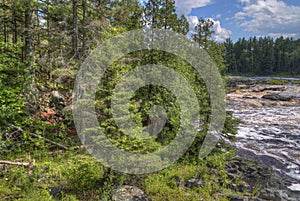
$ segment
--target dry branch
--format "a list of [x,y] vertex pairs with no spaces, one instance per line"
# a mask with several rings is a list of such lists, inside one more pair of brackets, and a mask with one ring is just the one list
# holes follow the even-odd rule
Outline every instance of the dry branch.
[[31,164],[31,162],[18,162],[8,161],[0,160],[0,164],[11,165],[21,166],[25,167],[29,167]]
[[0,164],[7,165],[14,165],[19,166],[28,167],[29,171],[28,172],[29,175],[31,175],[34,167],[35,162],[34,160],[30,160],[30,162],[20,162],[8,161],[0,160]]

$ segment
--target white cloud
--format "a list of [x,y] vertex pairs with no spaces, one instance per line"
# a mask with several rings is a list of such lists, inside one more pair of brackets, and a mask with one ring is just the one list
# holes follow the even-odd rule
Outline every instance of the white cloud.
[[189,28],[190,30],[194,30],[194,29],[198,22],[198,17],[196,16],[186,16],[187,19],[189,23]]
[[[196,16],[189,16],[189,15],[194,7],[195,8],[203,7],[212,3],[213,0],[175,0],[176,12],[178,16],[185,15],[189,23],[190,29],[190,30],[194,30],[194,29],[198,22],[198,17]],[[214,40],[219,42],[223,41],[227,38],[229,38],[231,31],[221,27],[220,21],[216,21],[212,19],[214,23],[213,29],[212,30],[216,33],[212,35]],[[221,17],[221,13],[216,16],[217,19]],[[190,32],[193,33],[193,31]]]
[[239,2],[245,3],[245,4],[241,11],[235,14],[234,18],[240,26],[244,28],[245,31],[269,35],[296,35],[300,33],[300,7],[291,5],[279,0],[239,0]]
[[218,42],[222,42],[226,40],[228,38],[229,38],[232,32],[231,31],[221,27],[221,25],[220,21],[216,20],[216,21],[213,19],[211,19],[214,23],[212,30],[214,31],[214,34],[212,35],[213,39],[214,40]]
[[203,7],[211,3],[213,1],[211,0],[175,0],[175,4],[177,13],[179,16],[184,15],[186,16],[191,13],[192,9],[195,8]]
[[239,0],[239,2],[244,3],[250,3],[250,0]]

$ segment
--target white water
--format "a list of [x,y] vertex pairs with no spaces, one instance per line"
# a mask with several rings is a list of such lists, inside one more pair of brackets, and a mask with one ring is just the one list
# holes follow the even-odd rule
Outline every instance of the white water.
[[[288,106],[281,105],[256,107],[252,106],[246,106],[246,108],[242,98],[233,93],[228,95],[231,99],[228,109],[234,111],[234,116],[242,121],[238,128],[237,142],[235,144],[239,151],[238,154],[243,157],[258,160],[266,164],[271,166],[282,174],[293,179],[293,184],[289,187],[300,189],[300,106],[299,104]],[[284,93],[289,92],[298,93],[299,85],[295,89],[290,89],[288,85]],[[299,96],[300,94],[294,94],[295,97]],[[258,99],[263,100],[258,97]]]

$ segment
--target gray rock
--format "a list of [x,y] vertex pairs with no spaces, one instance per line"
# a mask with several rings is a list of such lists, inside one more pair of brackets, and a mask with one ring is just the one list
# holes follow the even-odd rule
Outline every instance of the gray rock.
[[51,101],[55,106],[60,105],[65,105],[65,98],[63,94],[62,94],[58,91],[52,91],[50,95]]
[[276,201],[281,201],[290,200],[286,193],[282,193],[284,192],[277,190],[279,189],[263,189],[260,193],[258,197],[262,199]]
[[126,186],[124,186],[120,188],[115,191],[114,192],[112,196],[112,200],[115,201],[148,201],[148,199],[145,194],[142,190],[136,187],[132,186],[124,185]]
[[191,188],[204,187],[205,185],[205,181],[199,178],[195,178],[188,180],[188,182],[186,183],[186,187]]
[[284,96],[277,94],[273,93],[271,94],[267,94],[261,97],[264,99],[267,99],[277,101],[292,101],[293,99],[293,97],[289,96]]

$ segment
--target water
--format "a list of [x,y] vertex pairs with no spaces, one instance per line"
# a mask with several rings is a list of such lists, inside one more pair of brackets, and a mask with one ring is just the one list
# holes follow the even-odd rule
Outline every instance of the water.
[[[230,98],[228,110],[234,111],[234,117],[239,119],[243,122],[238,127],[237,141],[234,145],[238,148],[238,155],[248,158],[260,161],[272,167],[285,178],[289,178],[292,183],[290,188],[298,188],[300,191],[300,97],[300,85],[287,85],[281,90],[276,92],[272,91],[254,92],[257,87],[263,88],[267,86],[265,85],[257,85],[247,87],[244,89],[228,94]],[[265,94],[269,94],[274,93],[287,96],[294,96],[294,102],[273,101],[260,98]]]

